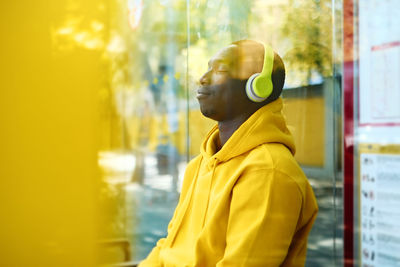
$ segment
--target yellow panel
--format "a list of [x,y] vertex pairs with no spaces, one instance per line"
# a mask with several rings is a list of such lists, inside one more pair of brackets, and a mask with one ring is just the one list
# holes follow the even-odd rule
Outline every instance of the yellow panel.
[[88,0],[79,2],[64,0],[52,1],[38,0],[32,1],[1,1],[0,8],[0,59],[0,212],[1,216],[0,229],[0,266],[80,266],[85,267],[94,266],[96,258],[95,243],[98,217],[96,211],[96,202],[99,180],[97,165],[98,129],[98,94],[104,72],[100,64],[101,52],[101,36],[94,29],[93,22],[101,23],[101,13],[98,8],[100,1]]
[[325,109],[323,97],[309,97],[307,98],[285,98],[284,112],[289,128],[294,136],[296,147],[296,153],[295,157],[300,164],[309,166],[322,167],[324,166],[325,145]]

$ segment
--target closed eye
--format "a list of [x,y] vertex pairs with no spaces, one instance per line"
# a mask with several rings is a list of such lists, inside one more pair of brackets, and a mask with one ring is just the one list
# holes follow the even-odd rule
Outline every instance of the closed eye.
[[228,73],[228,70],[218,70],[215,72],[220,73]]

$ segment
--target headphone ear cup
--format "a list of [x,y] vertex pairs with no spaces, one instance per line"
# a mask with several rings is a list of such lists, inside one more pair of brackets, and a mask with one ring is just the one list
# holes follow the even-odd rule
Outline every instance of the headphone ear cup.
[[271,94],[273,90],[272,78],[272,74],[274,59],[274,52],[269,45],[263,44],[265,52],[264,53],[264,59],[262,71],[263,72],[254,74],[249,78],[246,84],[246,93],[249,99],[254,102],[261,102],[267,99]]
[[261,97],[257,94],[254,85],[255,87],[255,81],[260,75],[260,73],[255,73],[247,80],[246,85],[246,94],[249,99],[254,102],[260,102],[264,101],[267,97]]

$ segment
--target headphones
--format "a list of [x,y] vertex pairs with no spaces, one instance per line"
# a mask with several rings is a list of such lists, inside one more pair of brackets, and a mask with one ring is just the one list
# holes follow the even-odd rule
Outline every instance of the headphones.
[[268,98],[271,94],[273,90],[272,77],[271,78],[274,60],[274,52],[270,46],[266,44],[263,44],[265,50],[263,68],[261,73],[256,73],[251,76],[247,81],[246,86],[246,93],[249,99],[255,102],[261,102]]

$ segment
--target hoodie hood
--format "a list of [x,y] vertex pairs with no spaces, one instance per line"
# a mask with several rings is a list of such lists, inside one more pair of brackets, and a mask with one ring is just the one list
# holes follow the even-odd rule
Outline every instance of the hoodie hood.
[[240,155],[262,144],[271,143],[280,143],[286,146],[294,156],[295,150],[294,140],[286,125],[286,122],[281,112],[283,106],[281,97],[280,98],[260,108],[243,123],[233,134],[224,145],[221,150],[216,153],[216,145],[219,135],[218,125],[214,126],[207,135],[201,146],[201,155],[207,159],[214,156],[219,161],[223,162]]

